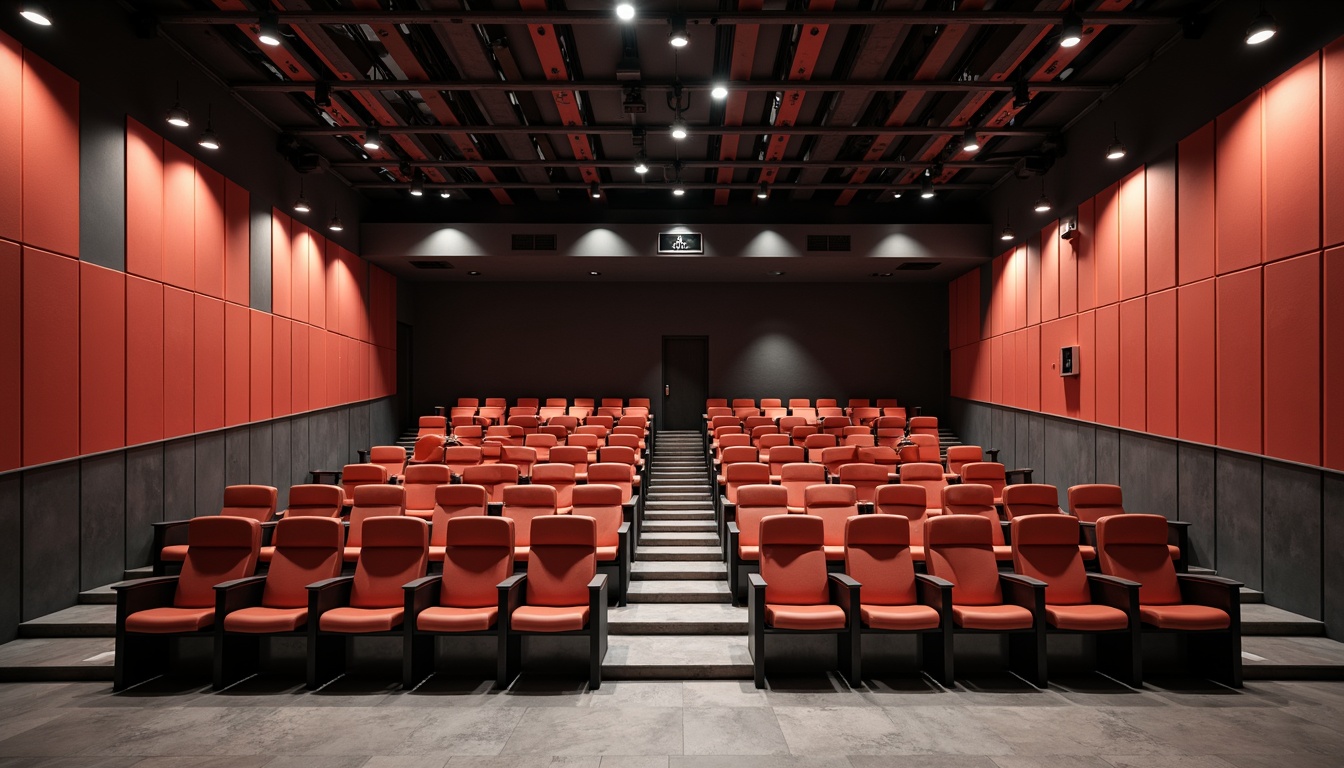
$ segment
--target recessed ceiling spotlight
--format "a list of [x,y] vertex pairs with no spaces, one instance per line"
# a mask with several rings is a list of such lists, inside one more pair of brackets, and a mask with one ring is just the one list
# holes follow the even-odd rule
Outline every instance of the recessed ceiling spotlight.
[[632,3],[626,2],[621,2],[615,8],[615,12],[618,18],[623,21],[629,21],[633,20],[636,14],[636,10]]
[[1118,139],[1118,125],[1113,135],[1113,141],[1108,147],[1106,153],[1106,158],[1112,160],[1117,160],[1123,158],[1127,153],[1126,146]]
[[689,41],[686,29],[686,24],[683,18],[675,16],[669,19],[669,34],[668,36],[669,44],[675,48],[683,48],[687,46]]
[[685,120],[678,116],[672,123],[670,129],[670,133],[673,138],[677,140],[684,140],[689,134],[689,129]]
[[258,41],[268,46],[277,46],[281,44],[282,36],[277,19],[273,14],[268,14],[260,19],[259,26]]
[[979,150],[981,146],[975,131],[973,127],[968,127],[963,135],[961,146],[962,151],[967,152],[975,152]]
[[365,132],[365,136],[362,143],[363,148],[370,151],[376,151],[380,149],[382,145],[380,132],[377,126],[370,126]]
[[483,273],[481,272],[476,270],[472,270],[467,273],[470,276],[479,276]]
[[1064,15],[1060,28],[1060,46],[1067,48],[1075,47],[1081,42],[1083,33],[1083,21],[1078,15],[1070,11]]
[[30,22],[42,26],[51,26],[52,22],[49,15],[41,4],[32,2],[27,2],[22,5],[19,12],[21,16]]
[[1249,45],[1258,45],[1272,38],[1277,33],[1277,26],[1275,20],[1267,11],[1262,2],[1260,12],[1247,29],[1244,42]]
[[870,274],[870,277],[890,277],[895,274],[891,272],[875,272]]
[[728,93],[728,89],[725,85],[720,83],[713,86],[711,93],[712,98],[719,100],[727,99]]
[[767,272],[767,276],[773,276],[775,277],[782,276],[786,273],[782,271],[774,270],[776,271],[771,271]]

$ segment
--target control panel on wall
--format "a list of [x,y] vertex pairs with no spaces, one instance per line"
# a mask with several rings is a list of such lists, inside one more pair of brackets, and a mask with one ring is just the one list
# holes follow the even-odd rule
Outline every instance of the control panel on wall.
[[1061,376],[1075,376],[1079,375],[1081,359],[1079,346],[1074,345],[1072,346],[1065,346],[1060,348],[1059,368]]

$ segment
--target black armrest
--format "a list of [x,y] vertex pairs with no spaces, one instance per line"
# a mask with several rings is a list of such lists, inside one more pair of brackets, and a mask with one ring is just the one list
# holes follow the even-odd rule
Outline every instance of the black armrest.
[[988,449],[983,451],[984,455],[988,457],[987,460],[990,462],[998,463],[998,456],[1001,449]]
[[[181,519],[168,521],[151,522],[152,536],[152,548],[151,555],[156,571],[162,572],[161,553],[164,547],[169,545],[169,535],[183,528],[189,523],[191,519]],[[185,543],[185,536],[173,536],[174,543]]]
[[920,602],[939,610],[940,614],[950,615],[952,603],[952,590],[954,585],[950,581],[926,574],[916,574],[916,583]]
[[354,576],[341,576],[320,581],[307,585],[309,600],[309,612],[308,621],[315,627],[321,615],[330,609],[348,604],[354,580]]
[[217,627],[222,627],[224,617],[236,610],[261,604],[266,579],[266,575],[256,575],[217,584],[214,587],[216,598],[216,610],[215,621]]
[[764,590],[766,587],[766,583],[762,575],[758,573],[748,573],[749,588],[752,590]]
[[866,514],[873,514],[875,509],[875,502],[858,502],[858,508],[859,514],[863,515]]
[[166,531],[177,527],[187,525],[193,518],[175,520],[150,522],[150,524],[156,532],[160,530]]
[[1218,608],[1225,611],[1237,622],[1240,612],[1240,590],[1244,583],[1222,577],[1200,574],[1177,574],[1183,602]]
[[508,626],[514,610],[522,604],[525,597],[527,573],[513,574],[498,584],[500,618],[501,626]]
[[1105,605],[1122,610],[1131,615],[1131,621],[1136,621],[1139,602],[1139,583],[1110,575],[1095,573],[1087,573],[1092,603]]
[[1034,470],[1031,468],[1017,468],[1005,470],[1005,480],[1011,483],[1014,476],[1019,476],[1019,483],[1031,483]]
[[1000,573],[999,576],[1004,595],[1004,602],[1028,608],[1035,615],[1044,613],[1046,583],[1032,577],[1011,573]]
[[720,498],[723,511],[723,520],[728,521],[735,520],[736,502],[730,502],[725,496]]
[[436,603],[436,594],[442,580],[442,573],[419,578],[403,585],[405,604],[405,611],[404,626],[409,630],[416,626],[416,620],[421,612]]
[[1002,520],[998,520],[1001,529],[1005,545],[1011,545],[1011,526],[1010,521]]
[[110,586],[117,594],[117,614],[118,622],[124,621],[125,617],[133,613],[152,608],[171,605],[174,597],[179,577],[175,576],[159,576],[120,582]]
[[627,524],[634,523],[638,496],[633,494],[630,499],[622,503],[622,511],[623,519]]
[[607,594],[608,590],[608,574],[598,573],[590,581],[587,586],[589,594],[590,626],[600,632],[605,632],[608,600]]

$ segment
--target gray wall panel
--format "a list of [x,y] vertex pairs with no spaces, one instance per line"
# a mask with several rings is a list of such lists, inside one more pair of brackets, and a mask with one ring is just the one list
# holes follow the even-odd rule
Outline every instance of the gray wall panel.
[[81,540],[79,577],[81,589],[90,589],[120,580],[124,569],[126,525],[126,456],[122,451],[81,461],[80,486],[80,514],[79,531]]
[[992,440],[991,444],[982,447],[989,449],[999,449],[999,461],[1006,466],[1017,466],[1016,456],[1015,415],[1013,411],[1002,409],[995,409],[991,416],[993,425]]
[[0,644],[15,638],[21,617],[22,558],[21,543],[21,500],[22,480],[18,474],[0,477]]
[[1216,466],[1215,449],[1188,444],[1180,444],[1178,450],[1178,519],[1192,523],[1189,530],[1191,553],[1191,564],[1212,568],[1217,562]]
[[80,88],[80,212],[80,259],[123,272],[125,268],[125,138],[124,105],[118,104],[116,95],[103,89]]
[[345,451],[345,446],[339,444],[335,418],[333,412],[328,411],[313,414],[307,418],[310,426],[308,469],[316,469],[333,470],[340,469],[343,463],[339,460]]
[[1263,464],[1263,512],[1264,590],[1268,603],[1317,619],[1323,618],[1322,597],[1322,494],[1321,475],[1318,471],[1267,460]]
[[306,416],[299,416],[290,420],[291,434],[290,453],[291,451],[290,480],[291,484],[309,483],[309,470],[317,468],[327,468],[315,466],[312,462],[310,450],[311,420]]
[[164,520],[164,484],[165,454],[163,445],[157,444],[126,451],[126,509],[125,532],[126,549],[125,562],[128,567],[137,567],[151,563],[152,532],[149,523]]
[[218,514],[221,505],[225,481],[226,443],[224,435],[216,433],[197,437],[195,443],[195,507],[196,515]]
[[1262,557],[1262,482],[1261,459],[1220,452],[1217,456],[1217,569],[1222,575],[1243,581],[1247,586],[1257,589],[1263,588]]
[[1099,426],[1094,429],[1096,433],[1095,444],[1095,470],[1092,482],[1106,484],[1120,484],[1120,434],[1117,430],[1107,427]]
[[1324,482],[1323,525],[1323,550],[1327,555],[1323,562],[1324,604],[1324,618],[1330,636],[1336,639],[1344,638],[1344,559],[1338,555],[1344,551],[1344,475],[1326,475]]
[[196,509],[195,471],[196,457],[195,442],[192,438],[165,443],[163,447],[163,519],[170,520],[189,518],[205,512]]
[[274,473],[272,443],[272,425],[268,423],[252,425],[247,430],[249,445],[249,477],[251,483],[256,484],[276,486],[280,491],[282,509],[287,501],[287,484],[274,482]]
[[272,483],[278,487],[285,489],[280,492],[286,500],[286,505],[288,500],[287,490],[293,483],[291,475],[292,457],[291,443],[292,437],[292,428],[289,420],[283,419],[271,422],[272,446]]
[[1029,424],[1030,414],[1023,412],[1016,412],[1015,417],[1014,429],[1015,441],[1014,460],[1012,465],[1005,463],[1005,467],[1012,468],[1029,466],[1031,453]]
[[252,484],[250,462],[250,435],[248,429],[235,429],[225,433],[225,454],[224,477],[226,485]]
[[396,414],[394,399],[390,398],[385,398],[370,403],[371,417],[370,421],[371,429],[370,444],[393,444],[402,432],[402,427]]
[[[348,410],[330,411],[329,418],[336,432],[334,447],[336,452],[332,466],[338,467],[348,463],[353,463],[359,459],[351,440],[350,418]],[[365,443],[357,447],[362,449],[368,447]]]
[[23,567],[22,584],[22,619],[26,621],[74,605],[79,589],[78,555],[80,546],[79,523],[80,487],[80,469],[77,462],[68,462],[48,467],[29,470],[23,474],[22,519]]
[[272,216],[270,201],[261,195],[254,192],[250,197],[250,306],[254,309],[270,312],[272,305]]
[[1045,418],[1039,414],[1031,414],[1028,418],[1029,448],[1025,464],[1019,464],[1019,467],[1025,466],[1034,469],[1033,482],[1039,482],[1044,464],[1044,428]]
[[1177,519],[1179,490],[1178,476],[1179,468],[1177,446],[1174,442],[1125,432],[1120,434],[1120,462],[1119,483],[1123,488],[1126,511],[1162,515],[1171,519]]
[[356,451],[370,447],[375,444],[371,441],[370,426],[370,408],[366,405],[362,404],[352,407],[348,412],[348,423],[350,450],[347,462],[355,460],[358,456]]

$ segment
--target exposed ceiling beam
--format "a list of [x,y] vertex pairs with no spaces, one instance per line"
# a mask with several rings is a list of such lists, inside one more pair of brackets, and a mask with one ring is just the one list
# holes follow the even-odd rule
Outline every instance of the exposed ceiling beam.
[[[751,135],[780,134],[803,135],[872,135],[877,129],[871,126],[783,126],[765,125],[743,126],[715,126],[691,125],[691,135]],[[382,126],[384,133],[392,135],[435,135],[459,132],[487,135],[529,134],[548,135],[568,135],[576,130],[571,126],[504,126],[482,125],[442,126],[417,125],[413,126]],[[923,136],[962,133],[961,129],[938,126],[904,126],[881,129],[884,134],[903,136]],[[1059,134],[1058,129],[987,129],[977,132],[984,135],[1026,138],[1038,138]],[[282,130],[294,136],[352,136],[352,130],[343,128],[315,128],[304,126],[290,126]],[[628,125],[588,125],[580,127],[580,133],[606,135],[630,135],[632,127]],[[668,132],[669,126],[644,126],[647,133]]]
[[[459,184],[426,184],[426,190],[448,189],[453,190],[534,189],[535,185],[523,182],[486,183],[474,182]],[[651,192],[664,191],[671,189],[671,182],[655,181],[651,182],[611,182],[600,184],[603,190],[625,190]],[[758,185],[754,183],[735,183],[724,185],[713,182],[684,182],[680,185],[688,190],[718,190],[726,187],[733,190],[756,190]],[[936,185],[935,189],[939,191],[983,191],[993,188],[993,183],[975,184],[959,182]],[[375,190],[407,190],[407,184],[391,182],[355,182],[351,184],[355,189]],[[838,190],[853,188],[847,183],[820,183],[808,185],[785,184],[785,189]],[[875,191],[890,191],[913,192],[919,189],[918,185],[898,185],[874,184],[868,186]],[[547,186],[556,189],[589,190],[588,184],[574,181],[560,181]]]
[[[329,83],[331,92],[350,91],[373,91],[550,92],[556,89],[555,81],[509,81],[496,79],[481,81],[344,80]],[[1015,83],[999,80],[966,81],[962,80],[932,80],[928,81],[898,80],[857,81],[853,80],[808,80],[808,90],[855,93],[884,92],[945,92],[949,93],[1012,92]],[[791,84],[781,81],[736,81],[681,83],[682,91],[706,92],[719,85],[725,86],[731,94],[739,92],[769,92],[786,90]],[[294,82],[240,82],[229,85],[235,93],[273,93],[310,92],[313,84]],[[1104,93],[1117,87],[1117,83],[1075,82],[1032,83],[1032,92]],[[598,92],[620,92],[631,87],[630,81],[567,81],[571,90]],[[645,90],[675,90],[677,83],[638,81],[638,85]]]
[[[689,25],[796,25],[815,24],[848,25],[905,24],[935,25],[960,24],[979,26],[1029,26],[1058,24],[1062,20],[1059,13],[979,11],[946,13],[918,11],[851,12],[833,11],[812,13],[761,11],[757,12],[728,11],[724,12],[692,12],[680,14]],[[525,25],[529,24],[610,25],[617,23],[612,12],[606,11],[340,11],[277,12],[276,19],[281,24],[470,24]],[[260,14],[253,12],[201,12],[158,15],[157,22],[171,25],[211,25],[256,24]],[[1083,13],[1079,14],[1087,24],[1130,26],[1161,26],[1178,25],[1184,17],[1176,15],[1130,13]],[[666,25],[670,14],[663,13],[637,17],[627,23],[645,25]]]
[[[894,161],[872,162],[833,160],[827,161],[809,160],[762,161],[740,160],[729,161],[684,159],[679,161],[682,168],[725,168],[729,170],[747,170],[774,167],[792,169],[815,168],[844,168],[867,167],[877,169],[915,168],[922,169],[928,166],[928,162],[910,161]],[[487,160],[484,164],[499,168],[577,168],[583,166],[592,166],[600,168],[632,168],[632,160],[603,160],[579,161],[568,159],[549,160]],[[944,162],[945,167],[957,169],[1008,168],[1014,167],[1015,161],[1007,160]],[[479,165],[480,161],[453,160],[435,161],[417,161],[405,162],[408,167],[468,168]],[[387,161],[332,161],[329,166],[336,170],[387,167]],[[673,160],[661,161],[655,158],[648,161],[651,166],[671,165]]]

